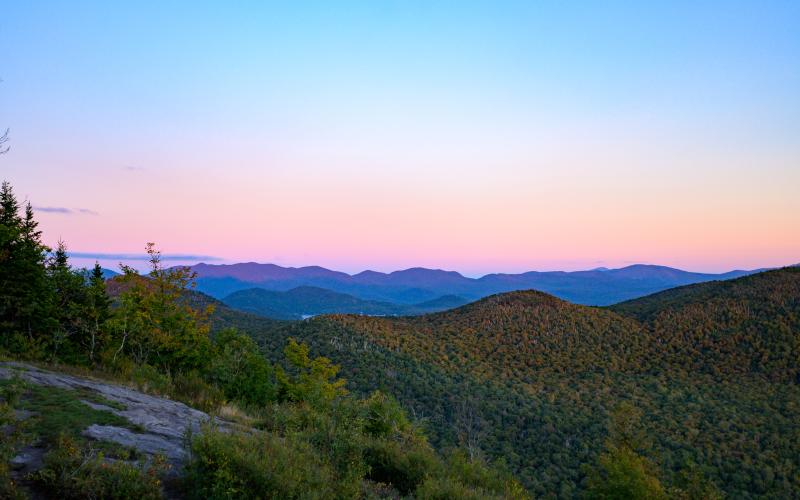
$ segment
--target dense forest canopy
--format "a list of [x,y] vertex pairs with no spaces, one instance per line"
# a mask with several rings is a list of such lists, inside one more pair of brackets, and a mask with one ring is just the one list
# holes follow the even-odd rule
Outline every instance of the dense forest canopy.
[[379,387],[397,396],[412,412],[426,422],[434,443],[443,448],[457,443],[492,457],[504,457],[535,495],[571,496],[589,486],[585,465],[600,459],[607,438],[609,417],[622,402],[641,411],[640,427],[649,437],[648,445],[638,452],[654,461],[664,482],[676,484],[690,471],[699,472],[733,497],[790,496],[800,488],[800,387],[800,268],[784,268],[730,281],[689,286],[607,308],[577,306],[536,291],[496,295],[452,311],[411,318],[382,318],[342,315],[324,317],[288,324],[271,323],[263,329],[257,340],[272,354],[286,337],[295,337],[342,364],[351,387],[362,393]]

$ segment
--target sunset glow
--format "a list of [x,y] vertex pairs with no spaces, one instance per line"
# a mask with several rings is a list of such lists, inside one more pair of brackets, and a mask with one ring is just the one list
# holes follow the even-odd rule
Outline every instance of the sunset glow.
[[56,2],[46,12],[25,1],[5,6],[0,35],[5,54],[0,70],[0,129],[10,128],[12,150],[0,160],[0,171],[35,208],[48,244],[64,239],[71,250],[86,254],[78,263],[94,262],[93,253],[141,253],[146,241],[156,241],[166,254],[181,254],[189,260],[273,262],[284,266],[319,265],[350,272],[420,266],[451,269],[473,276],[491,272],[618,267],[633,263],[652,263],[708,272],[787,265],[800,262],[800,8],[796,2],[694,4],[676,2],[640,11],[625,2],[581,4],[511,2],[499,10],[490,2],[379,2],[329,8],[327,4],[214,9],[193,3],[120,7],[102,2]]

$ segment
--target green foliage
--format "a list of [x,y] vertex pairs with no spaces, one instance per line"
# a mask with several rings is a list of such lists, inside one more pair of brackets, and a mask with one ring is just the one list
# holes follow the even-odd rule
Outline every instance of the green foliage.
[[668,498],[662,486],[645,459],[629,448],[623,446],[618,448],[612,447],[600,456],[599,468],[589,474],[587,497],[591,498],[612,500],[621,499],[640,499],[655,500]]
[[114,355],[114,360],[121,355],[128,355],[138,364],[152,364],[162,370],[191,370],[203,367],[210,354],[209,321],[210,310],[200,311],[181,301],[183,293],[193,284],[194,274],[186,268],[163,268],[160,255],[152,243],[148,243],[146,249],[150,257],[151,270],[146,280],[132,268],[123,266],[124,275],[119,278],[119,285],[122,289],[110,326],[119,342]]
[[136,364],[127,359],[120,359],[114,366],[119,374],[133,383],[135,387],[144,392],[167,396],[175,394],[172,378],[169,374],[163,373],[153,366],[145,364]]
[[157,461],[152,464],[132,464],[122,461],[108,461],[103,454],[81,444],[72,437],[62,435],[57,438],[54,449],[45,456],[43,468],[34,474],[34,481],[52,496],[67,499],[104,498],[121,500],[134,498],[145,500],[163,498],[159,474],[164,468],[163,461]]
[[489,466],[480,459],[470,458],[463,449],[455,449],[450,452],[447,461],[447,474],[452,482],[465,485],[484,493],[488,496],[500,496],[507,498],[520,499],[529,498],[528,494],[519,482],[515,479],[502,462]]
[[[453,311],[414,318],[377,318],[337,315],[288,324],[265,322],[263,327],[247,325],[271,360],[280,361],[285,343],[292,337],[341,365],[350,390],[364,397],[379,389],[394,396],[426,429],[432,444],[439,450],[460,445],[490,459],[503,457],[533,495],[569,498],[581,493],[587,479],[584,464],[596,464],[606,445],[608,410],[628,401],[642,414],[639,429],[656,476],[671,495],[681,486],[683,472],[694,464],[711,491],[715,484],[732,497],[787,497],[800,488],[800,444],[793,436],[800,436],[800,365],[800,269],[787,268],[729,281],[680,288],[609,309],[576,306],[534,291],[498,295]],[[228,317],[227,324],[237,324],[236,318]]]
[[[12,271],[5,278],[19,281],[23,268],[40,272],[42,288],[28,290],[29,303],[21,304],[0,294],[0,319],[13,335],[2,335],[3,346],[26,349],[25,355],[73,365],[90,366],[132,383],[141,389],[178,399],[208,412],[222,408],[226,399],[254,414],[259,430],[223,433],[210,428],[192,441],[192,459],[187,469],[186,486],[189,497],[216,498],[349,498],[377,494],[431,495],[463,492],[465,496],[512,496],[517,489],[514,481],[482,463],[471,459],[443,461],[395,399],[378,390],[362,400],[349,394],[339,374],[341,368],[325,356],[311,357],[309,345],[289,339],[284,343],[282,363],[273,368],[252,338],[229,328],[210,336],[211,314],[215,304],[190,291],[195,276],[185,268],[163,269],[159,252],[148,243],[151,269],[146,277],[123,265],[123,275],[106,284],[98,265],[90,272],[71,269],[63,242],[47,260],[29,206],[23,219],[8,185],[0,192],[2,246],[0,256]],[[91,447],[79,432],[92,424],[129,426],[128,421],[108,411],[94,409],[80,400],[119,407],[91,392],[34,385],[27,389],[19,407],[30,410],[39,445],[53,448],[35,479],[50,496],[118,498],[136,497],[153,498],[162,495],[157,469],[128,463],[130,455],[124,451],[111,459]],[[11,396],[5,397],[4,418],[8,418]],[[8,395],[14,384],[2,382]],[[43,306],[30,310],[31,303]]]
[[192,460],[186,480],[191,497],[228,498],[240,497],[265,498],[294,498],[298,495],[308,497],[356,498],[369,492],[394,497],[402,494],[422,498],[426,492],[466,492],[468,498],[528,498],[523,489],[507,472],[470,459],[465,453],[455,454],[445,461],[430,446],[418,430],[411,428],[386,435],[376,436],[366,430],[369,402],[344,396],[325,408],[315,408],[304,402],[277,403],[264,409],[260,427],[263,432],[227,433],[206,430],[193,441]]
[[299,320],[312,315],[339,313],[350,313],[383,316],[413,315],[442,310],[464,305],[467,301],[459,296],[445,296],[419,304],[402,304],[363,299],[350,295],[312,286],[301,286],[285,291],[278,291],[255,288],[235,291],[221,299],[225,304],[238,310],[247,312],[270,318],[289,320]]
[[472,489],[460,483],[452,481],[446,478],[429,478],[422,483],[416,491],[415,498],[427,500],[449,500],[454,499],[477,500],[504,498],[502,496],[494,495],[486,491],[479,489]]
[[337,487],[344,496],[354,496],[359,491],[361,480],[367,471],[363,456],[364,441],[363,428],[364,422],[358,402],[346,396],[323,408],[312,407],[306,402],[286,402],[274,405],[266,410],[259,427],[272,433],[293,441],[305,443],[316,451],[319,459],[328,465],[337,482]]
[[[211,383],[198,371],[191,371],[189,372],[179,372],[172,376],[172,386],[168,396],[208,413],[216,411],[225,401],[225,394],[223,389],[218,386]],[[253,389],[246,387],[242,387],[243,392],[249,392]]]
[[[732,497],[791,497],[800,487],[800,365],[800,269],[785,268],[736,280],[683,287],[608,308],[579,307],[535,291],[496,295],[454,311],[413,318],[378,318],[338,315],[291,323],[272,321],[233,311],[191,290],[194,277],[186,268],[163,269],[158,251],[148,243],[151,271],[146,277],[127,267],[121,277],[106,283],[98,265],[91,273],[70,268],[63,243],[49,258],[29,204],[21,209],[8,182],[0,190],[0,348],[14,355],[109,370],[141,387],[211,411],[229,400],[257,415],[263,432],[240,436],[215,436],[197,457],[208,455],[210,461],[192,466],[206,472],[199,495],[257,494],[267,484],[276,496],[301,495],[304,488],[319,496],[412,495],[423,498],[525,496],[504,468],[482,462],[502,457],[534,495],[572,498],[584,492],[605,498],[623,495],[684,498],[717,498],[716,484]],[[52,444],[62,432],[96,422],[119,423],[109,412],[96,412],[75,400],[76,395],[30,388],[19,406],[37,409],[41,437]],[[255,462],[242,479],[236,472],[248,458],[264,457],[269,450],[281,454],[288,471],[286,486],[274,486],[282,471]],[[438,452],[456,446],[465,448],[443,460]],[[221,329],[236,326],[255,340]]]
[[628,402],[621,403],[611,412],[610,417],[607,446],[615,449],[626,448],[631,450],[645,452],[650,450],[651,444],[649,438],[642,429],[641,421],[642,413],[640,409]]
[[[112,407],[117,407],[115,403],[108,401],[91,391],[70,390],[51,386],[29,384],[25,386],[24,397],[18,404],[19,408],[34,413],[30,420],[30,427],[35,430],[36,436],[41,443],[48,445],[55,443],[57,438],[63,434],[78,439],[80,431],[92,424],[120,426],[138,430],[125,419],[107,411],[93,409],[80,400],[84,400]],[[0,379],[0,387],[5,387],[10,383]]]
[[674,486],[668,490],[668,495],[670,498],[690,500],[721,500],[723,496],[720,490],[712,483],[708,479],[707,474],[703,473],[696,464],[689,464],[677,474]]
[[363,403],[366,410],[366,418],[365,431],[369,434],[376,437],[390,437],[395,435],[408,433],[412,429],[411,425],[404,411],[396,399],[379,391],[374,391]]
[[47,263],[47,274],[54,292],[55,301],[52,311],[56,326],[49,340],[51,361],[57,359],[74,364],[85,362],[83,335],[93,326],[88,323],[92,314],[89,310],[89,290],[84,273],[72,269],[68,262],[65,243],[59,241],[56,251]]
[[279,397],[292,401],[304,401],[316,407],[324,406],[330,403],[337,397],[348,393],[344,388],[346,381],[342,379],[334,379],[341,368],[333,363],[327,357],[319,357],[312,360],[309,356],[309,347],[290,338],[284,352],[286,358],[292,369],[298,373],[297,377],[292,377],[279,367],[276,374],[279,385]]
[[226,397],[252,407],[264,406],[277,398],[277,390],[272,367],[261,354],[255,342],[249,337],[233,329],[225,329],[215,335],[214,342],[215,352],[208,370],[208,376],[210,380],[224,391]]
[[113,373],[115,378],[124,380],[130,383],[140,391],[165,397],[184,402],[189,405],[207,412],[212,412],[218,409],[225,401],[225,395],[222,389],[209,379],[201,371],[188,371],[171,373],[159,371],[156,367],[149,365],[138,365],[127,359],[118,359],[113,366]]
[[739,376],[755,375],[766,379],[771,383],[798,383],[800,379],[800,335],[800,267],[790,267],[761,273],[734,280],[705,283],[677,288],[610,307],[612,311],[638,321],[649,338],[658,340],[658,352],[654,348],[648,354],[653,357],[660,353],[670,356],[661,362],[679,375],[699,373],[723,379],[734,379]]
[[107,338],[104,326],[109,314],[109,304],[99,267],[90,275],[84,270],[73,270],[68,263],[66,247],[61,241],[52,256],[47,257],[50,249],[41,242],[41,233],[29,203],[21,210],[10,185],[4,182],[0,191],[0,332],[0,347],[29,358],[44,358],[76,364],[94,363]]
[[20,216],[20,208],[9,182],[3,182],[0,193],[0,347],[18,353],[34,352],[41,349],[41,344],[48,342],[51,329],[56,325],[52,316],[54,296],[45,271],[45,258],[49,249],[41,241],[41,234],[34,219],[31,205],[27,203],[24,208],[24,216]]
[[250,434],[228,434],[208,428],[193,440],[191,450],[192,458],[186,469],[185,481],[188,498],[210,500],[248,498],[258,499],[335,498],[337,493],[330,468],[318,460],[314,450],[307,446],[264,433]]
[[25,391],[25,383],[20,379],[16,377],[0,383],[0,432],[2,436],[0,440],[0,498],[14,499],[25,497],[11,476],[8,463],[13,458],[18,448],[25,442],[25,435],[23,425],[15,419],[15,410],[18,409],[20,397]]
[[636,498],[657,500],[668,498],[656,474],[655,469],[649,461],[634,450],[648,449],[646,437],[640,430],[641,411],[628,403],[623,403],[612,412],[609,427],[609,436],[606,443],[606,451],[600,455],[598,466],[589,470],[587,497],[599,499],[619,499]]
[[412,493],[429,477],[440,477],[443,467],[432,448],[423,444],[415,446],[405,446],[401,442],[382,440],[374,440],[368,443],[364,451],[365,459],[370,469],[368,476],[373,481],[390,484],[403,494],[407,495]]
[[110,305],[111,301],[108,295],[102,269],[97,262],[89,275],[86,293],[86,306],[84,310],[84,324],[82,344],[86,356],[90,364],[95,364],[100,353],[107,348],[110,341],[110,337],[107,326],[107,322],[111,315]]

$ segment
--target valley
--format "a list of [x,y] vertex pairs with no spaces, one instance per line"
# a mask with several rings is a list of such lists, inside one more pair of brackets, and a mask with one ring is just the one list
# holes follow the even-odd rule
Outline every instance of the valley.
[[466,446],[491,458],[504,458],[536,496],[559,490],[566,498],[585,487],[583,465],[594,461],[602,450],[610,413],[625,402],[641,411],[639,425],[649,444],[640,451],[654,459],[665,478],[676,480],[688,469],[698,468],[729,495],[740,498],[753,495],[784,496],[797,489],[800,443],[800,378],[800,268],[786,268],[728,281],[691,285],[605,308],[577,306],[540,292],[516,292],[493,296],[451,311],[409,318],[383,318],[333,314],[301,322],[271,323],[251,331],[268,356],[276,361],[287,338],[297,338],[341,365],[349,387],[362,394],[378,388],[396,395],[404,406],[425,425],[437,447]]
[[397,316],[418,315],[452,308],[468,303],[466,299],[451,294],[416,304],[404,304],[362,299],[350,295],[312,286],[301,286],[285,291],[277,291],[254,288],[241,290],[221,298],[222,302],[233,308],[274,319],[305,319],[322,314],[343,313],[376,316]]
[[0,354],[0,500],[800,500],[800,0],[700,2],[560,1],[136,2],[4,1],[0,18]]

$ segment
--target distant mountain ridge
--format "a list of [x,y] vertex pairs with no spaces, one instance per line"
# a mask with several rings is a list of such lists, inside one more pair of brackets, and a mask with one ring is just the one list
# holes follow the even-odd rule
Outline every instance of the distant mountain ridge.
[[300,286],[287,291],[279,291],[254,288],[237,291],[223,298],[222,302],[235,309],[275,319],[301,319],[322,314],[345,313],[379,316],[415,315],[440,311],[467,304],[467,299],[451,295],[414,305],[409,305],[361,299],[351,295],[311,286]]
[[111,279],[115,277],[115,276],[119,276],[121,273],[118,272],[107,268],[102,268],[102,274],[104,279]]
[[673,287],[709,281],[732,279],[764,270],[736,270],[719,274],[689,272],[664,266],[638,264],[616,269],[599,268],[594,270],[568,272],[562,271],[534,271],[517,274],[496,273],[477,278],[465,277],[458,272],[418,267],[386,273],[368,270],[353,275],[316,266],[294,268],[249,262],[234,264],[198,264],[191,267],[198,275],[197,285],[199,290],[220,299],[238,291],[253,288],[284,292],[299,287],[310,286],[350,295],[363,300],[388,302],[396,304],[412,305],[433,300],[446,295],[455,295],[470,300],[475,300],[494,294],[519,290],[534,289],[546,292],[565,300],[584,305],[608,305],[658,292]]

